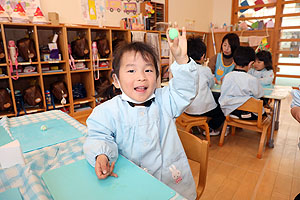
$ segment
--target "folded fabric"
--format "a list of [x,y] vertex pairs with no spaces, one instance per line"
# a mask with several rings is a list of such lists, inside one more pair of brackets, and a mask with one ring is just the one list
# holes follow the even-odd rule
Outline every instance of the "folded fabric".
[[266,36],[249,36],[249,45],[250,47],[257,46],[261,43],[262,39]]

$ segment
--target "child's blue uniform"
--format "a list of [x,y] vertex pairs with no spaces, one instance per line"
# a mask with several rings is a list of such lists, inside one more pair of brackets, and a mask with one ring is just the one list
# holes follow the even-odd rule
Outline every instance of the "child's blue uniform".
[[[293,89],[295,90],[292,90],[291,95],[292,93],[293,100],[292,98],[291,108],[296,107],[300,107],[300,90]],[[298,88],[300,89],[300,87]]]
[[221,87],[221,95],[219,99],[219,102],[222,110],[225,116],[229,115],[231,112],[235,110],[243,104],[249,99],[253,97],[257,99],[263,97],[264,93],[263,89],[258,79],[249,74],[245,72],[239,71],[232,71],[225,76]]
[[218,53],[217,59],[215,67],[215,76],[218,81],[220,81],[222,77],[226,76],[225,75],[233,70],[235,66],[234,62],[231,63],[233,64],[226,66],[224,65],[223,61],[223,57],[222,53]]
[[[179,65],[175,62],[172,66],[172,71],[173,77],[169,83],[169,87],[157,88],[155,92],[155,99],[149,107],[141,106],[131,107],[128,102],[123,100],[120,95],[96,107],[87,120],[88,132],[88,136],[84,146],[84,151],[88,162],[94,167],[96,155],[103,154],[107,155],[110,161],[115,161],[120,153],[158,179],[163,182],[188,199],[196,199],[195,183],[185,153],[178,135],[175,120],[190,103],[197,94],[198,86],[198,72],[196,63],[192,60],[187,64]],[[172,164],[181,174],[182,180],[172,178]]]
[[198,94],[194,100],[191,104],[185,111],[185,112],[189,114],[200,115],[216,108],[218,106],[217,105],[212,94],[211,88],[214,86],[215,82],[214,83],[214,78],[211,72],[210,68],[206,67],[207,66],[198,65],[199,69],[198,68],[199,74],[199,83]]
[[274,77],[274,75],[273,70],[269,70],[265,69],[265,68],[259,71],[252,68],[248,71],[248,74],[250,74],[255,77],[258,78],[262,86],[263,85],[268,85],[272,84]]

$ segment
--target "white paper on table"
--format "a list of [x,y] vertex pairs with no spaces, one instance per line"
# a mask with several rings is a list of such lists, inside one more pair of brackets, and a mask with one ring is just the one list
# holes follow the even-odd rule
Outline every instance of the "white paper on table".
[[18,140],[15,140],[11,142],[0,147],[0,164],[2,168],[8,168],[17,164],[25,165],[25,163],[21,148],[20,144]]

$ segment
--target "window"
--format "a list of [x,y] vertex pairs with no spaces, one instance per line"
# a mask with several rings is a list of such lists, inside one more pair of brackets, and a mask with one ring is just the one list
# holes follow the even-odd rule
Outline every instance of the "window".
[[262,20],[265,23],[271,19],[275,23],[274,32],[274,41],[271,46],[274,65],[273,67],[275,71],[275,83],[282,85],[290,85],[296,87],[300,86],[300,5],[299,0],[232,0],[232,18],[231,20],[232,24],[237,24],[245,21],[250,27],[254,22]]

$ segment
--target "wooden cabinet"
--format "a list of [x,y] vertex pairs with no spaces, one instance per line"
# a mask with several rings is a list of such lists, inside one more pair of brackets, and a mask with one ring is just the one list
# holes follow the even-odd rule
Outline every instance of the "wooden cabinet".
[[[151,4],[153,7],[154,13],[149,17],[150,23],[150,27],[154,27],[157,21],[158,22],[164,22],[168,20],[165,20],[165,15],[164,4],[159,3],[151,2]],[[146,12],[146,7],[148,2],[144,2],[140,4],[140,11],[143,15],[144,16],[148,15],[147,10]]]
[[[112,67],[113,44],[122,41],[130,41],[130,30],[101,28],[90,26],[66,26],[60,25],[56,26],[48,25],[21,24],[9,23],[5,23],[1,25],[1,35],[0,42],[3,47],[5,56],[2,60],[0,57],[0,88],[5,88],[9,90],[13,105],[10,109],[4,111],[0,111],[0,118],[4,116],[10,117],[19,115],[32,113],[55,109],[60,109],[68,113],[75,118],[79,120],[88,116],[96,105],[95,96],[95,86],[100,81],[99,77],[105,77],[109,79]],[[36,57],[28,61],[19,61],[18,66],[19,72],[17,78],[16,69],[16,65],[10,65],[10,59],[8,47],[9,40],[17,41],[28,36],[32,39],[36,52]],[[25,102],[25,111],[22,109],[18,109],[17,104],[18,99],[16,99],[14,94],[18,91],[21,95],[30,85],[37,85],[42,94],[42,102],[37,106],[28,106]],[[61,103],[56,101],[53,106],[47,106],[45,91],[51,90],[52,84],[61,80],[65,85],[68,91],[66,104],[62,105]],[[81,58],[74,57],[74,65],[84,66],[82,68],[70,67],[69,46],[71,42],[80,37],[84,37],[87,42],[88,54]],[[92,42],[100,38],[107,38],[109,49],[109,55],[105,57],[98,57],[96,60],[92,58]],[[48,45],[53,39],[55,34],[57,38],[56,42],[59,52],[60,59],[56,60],[49,60],[49,55],[44,52]],[[73,90],[76,84],[81,84],[84,88],[86,92],[85,97],[78,97]],[[28,66],[34,67],[34,72],[27,73],[23,73],[23,69]],[[14,72],[9,73],[10,68],[14,69]]]
[[[93,26],[67,26],[59,25],[57,26],[47,25],[2,23],[1,28],[0,43],[4,48],[4,58],[0,60],[0,88],[6,88],[10,90],[10,94],[13,104],[11,109],[4,111],[0,111],[0,118],[4,116],[10,117],[25,114],[24,110],[17,107],[18,98],[16,99],[14,94],[19,91],[22,94],[25,89],[32,85],[37,85],[41,91],[42,95],[42,101],[38,106],[30,107],[25,104],[26,114],[55,109],[60,109],[68,113],[76,119],[80,120],[85,119],[99,102],[95,99],[95,91],[100,84],[102,78],[110,79],[111,74],[113,53],[118,44],[124,41],[131,42],[131,30],[127,30],[115,28],[101,28]],[[10,56],[8,48],[8,44],[10,40],[17,41],[28,36],[28,34],[33,41],[37,56],[29,61],[19,61],[18,69],[23,69],[28,66],[34,67],[34,72],[28,73],[19,73],[18,80],[15,72],[9,73],[11,67],[15,69],[15,65],[10,66]],[[60,101],[55,101],[53,106],[46,105],[46,91],[51,90],[52,84],[59,81],[63,82],[66,86],[67,92],[66,104],[62,105]],[[69,45],[79,37],[86,39],[88,52],[85,56],[80,58],[74,57],[74,63],[85,67],[81,68],[74,68],[70,67]],[[101,37],[107,39],[110,53],[103,57],[99,57],[93,60],[92,47],[92,43]],[[146,31],[145,42],[154,43],[150,39],[154,37],[146,37],[154,34],[158,41],[156,47],[159,52],[161,59],[168,59],[169,56],[162,55],[161,43],[161,39],[165,34],[164,32],[154,31]],[[58,37],[56,41],[60,56],[59,60],[50,60],[45,49],[52,41],[54,37]],[[85,96],[78,97],[73,89],[79,84],[84,87],[86,92]],[[169,65],[165,63],[159,62],[163,65]]]

